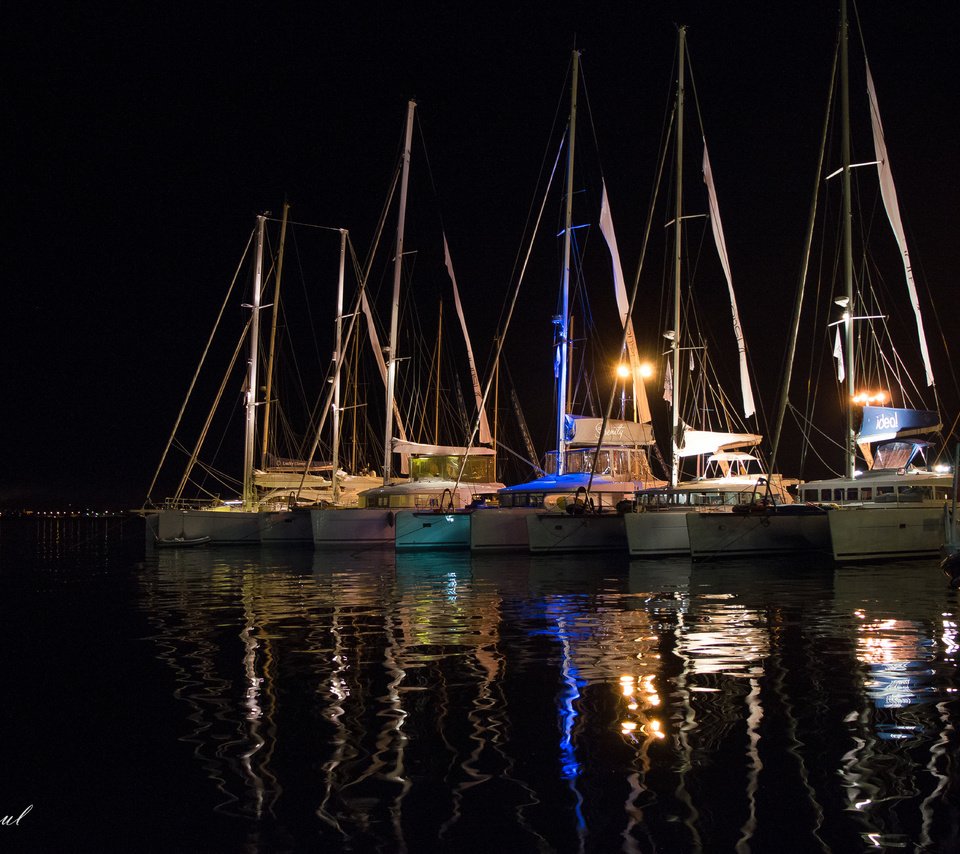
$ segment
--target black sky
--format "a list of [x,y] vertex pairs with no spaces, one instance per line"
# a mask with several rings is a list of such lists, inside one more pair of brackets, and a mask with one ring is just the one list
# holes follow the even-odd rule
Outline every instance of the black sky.
[[[349,229],[360,247],[368,246],[393,168],[407,99],[414,96],[467,313],[475,318],[475,344],[486,353],[505,296],[574,44],[580,48],[593,121],[629,278],[634,269],[671,77],[677,23],[685,23],[746,333],[755,361],[778,366],[799,262],[838,13],[834,1],[713,3],[264,3],[20,4],[4,12],[4,133],[14,152],[5,158],[4,457],[0,506],[45,503],[131,507],[141,503],[198,355],[258,211],[278,212],[287,196],[298,220]],[[957,334],[954,279],[959,260],[955,229],[960,149],[955,128],[959,6],[950,2],[910,3],[875,0],[859,7],[915,264],[939,311],[948,338]],[[549,354],[538,353],[518,380],[526,409],[548,409]],[[548,336],[555,281],[551,273],[539,292],[550,296],[542,311],[526,308],[520,327]],[[942,366],[938,372],[948,417],[956,412],[955,381]],[[763,403],[774,406],[776,370],[761,377]],[[523,346],[513,345],[512,365],[523,360]]]

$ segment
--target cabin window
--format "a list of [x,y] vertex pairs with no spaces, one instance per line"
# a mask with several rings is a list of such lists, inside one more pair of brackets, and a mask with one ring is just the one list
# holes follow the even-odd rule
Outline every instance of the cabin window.
[[544,503],[544,495],[541,493],[505,493],[500,497],[499,504],[504,507],[542,507]]
[[952,500],[953,496],[953,492],[952,487],[944,486],[934,486],[935,499],[940,500]]
[[844,497],[844,491],[841,487],[833,490],[833,499],[838,502],[842,502]]
[[821,501],[830,502],[832,495],[832,493],[830,489],[822,489],[821,492]]
[[807,502],[816,502],[818,498],[817,490],[808,490],[804,489],[806,490],[802,490],[802,501]]
[[854,487],[854,488],[847,488],[846,501],[856,501],[858,497],[858,489]]
[[932,487],[928,486],[915,486],[904,486],[898,487],[898,500],[908,502],[919,502],[928,499],[932,499]]
[[873,489],[870,487],[863,487],[860,491],[860,497],[862,501],[868,501],[872,500],[873,493]]

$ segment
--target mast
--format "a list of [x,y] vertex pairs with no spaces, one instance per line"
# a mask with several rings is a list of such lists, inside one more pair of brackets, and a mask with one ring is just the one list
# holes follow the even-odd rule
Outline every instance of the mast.
[[856,392],[855,374],[853,320],[855,313],[853,277],[850,124],[849,91],[848,32],[847,1],[841,0],[841,31],[840,35],[842,140],[843,200],[843,272],[846,291],[845,328],[846,395],[844,401],[846,411],[845,472],[847,478],[854,478],[856,456],[856,439],[854,427],[853,399]]
[[[823,167],[830,119],[833,106],[834,89],[831,87],[824,119],[819,156],[815,177],[804,247],[804,251],[794,306],[793,320],[790,331],[785,359],[785,367],[773,432],[770,466],[770,472],[776,471],[779,446],[786,411],[789,401],[789,391],[791,382],[805,288],[809,268]],[[835,48],[831,80],[836,80],[837,52]]]
[[569,310],[569,298],[572,227],[573,177],[579,60],[580,52],[574,49],[572,56],[571,106],[568,134],[568,148],[565,209],[564,250],[564,261],[561,300],[561,312],[558,331],[559,339],[559,358],[557,387],[557,475],[563,474],[565,470],[565,459],[564,418],[566,411],[568,378]]
[[676,142],[676,176],[674,226],[674,295],[672,357],[672,387],[671,392],[672,436],[670,486],[676,487],[679,476],[680,412],[680,339],[681,307],[682,197],[683,136],[685,43],[686,27],[680,26],[679,31]]
[[436,351],[435,380],[435,399],[433,440],[435,444],[439,444],[439,409],[441,389],[440,384],[442,340],[443,301],[441,296],[439,301],[438,318],[438,327]]
[[332,498],[335,505],[339,501],[340,493],[339,481],[337,475],[339,464],[340,422],[340,396],[342,349],[342,327],[345,261],[347,234],[347,229],[340,229],[341,239],[336,314],[334,361],[334,390],[332,406],[332,471],[331,475],[332,491]]
[[290,204],[285,201],[283,207],[279,251],[274,290],[269,347],[268,353],[264,400],[263,434],[261,445],[261,467],[266,469],[269,437],[272,391],[272,382],[275,357],[275,345],[280,303],[280,292],[288,215]]
[[257,381],[257,375],[259,352],[258,348],[264,236],[266,216],[260,214],[257,218],[257,238],[253,293],[252,314],[250,328],[250,345],[245,406],[245,433],[242,501],[244,510],[253,510],[255,503],[253,475],[255,447]]
[[396,357],[404,232],[414,112],[416,104],[415,100],[409,100],[408,105],[404,145],[402,159],[402,172],[393,285],[390,333],[388,348],[389,361],[387,368],[386,415],[384,441],[384,455],[383,478],[384,485],[388,485],[391,477],[392,453],[392,440],[396,371]]

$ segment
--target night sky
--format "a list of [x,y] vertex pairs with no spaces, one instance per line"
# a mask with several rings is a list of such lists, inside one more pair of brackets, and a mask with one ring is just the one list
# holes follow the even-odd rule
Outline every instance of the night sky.
[[[672,77],[677,23],[685,25],[745,332],[761,385],[759,399],[771,414],[801,254],[838,16],[837,2],[541,3],[99,3],[15,5],[4,13],[4,136],[14,151],[5,158],[3,473],[0,477],[0,507],[90,505],[120,509],[140,507],[198,357],[258,212],[279,213],[287,197],[295,220],[348,229],[362,254],[369,246],[397,156],[408,97],[416,99],[419,126],[480,363],[484,363],[514,268],[555,117],[566,118],[565,79],[573,46],[580,48],[590,109],[580,132],[600,154],[628,280],[633,278]],[[944,363],[942,340],[956,339],[955,279],[960,263],[956,226],[960,145],[956,131],[958,3],[874,0],[859,7],[922,300],[936,304],[944,334],[927,320],[947,423],[957,414],[956,381]],[[533,274],[506,351],[541,452],[548,444],[542,414],[551,408],[550,318],[555,308],[557,272],[547,267]],[[411,207],[424,199],[426,166],[416,142]],[[333,291],[314,307],[324,336],[332,323]],[[637,319],[641,345],[659,332]],[[594,302],[611,302],[606,281]]]

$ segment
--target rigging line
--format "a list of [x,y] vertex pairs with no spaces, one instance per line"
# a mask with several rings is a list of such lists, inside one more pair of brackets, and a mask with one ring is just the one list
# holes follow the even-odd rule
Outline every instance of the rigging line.
[[[532,246],[542,218],[547,196],[554,180],[558,162],[566,141],[566,125],[562,136],[558,152],[552,168],[536,222],[531,233],[530,229],[531,221],[535,208],[536,190],[540,185],[549,162],[550,141],[557,130],[569,87],[565,87],[558,98],[551,127],[543,153],[534,193],[529,206],[522,235],[510,274],[510,281],[517,275],[519,266],[518,288],[530,259]],[[512,307],[515,303],[515,296],[512,301],[508,299],[504,301],[498,320],[498,328],[509,326]],[[531,235],[526,256],[521,262],[524,240],[529,232]],[[496,351],[496,357],[491,356],[486,366],[488,370],[498,357],[501,348]],[[572,70],[572,57],[564,78],[564,85]],[[507,319],[503,320],[506,313]]]
[[426,168],[429,184],[433,194],[436,213],[439,223],[441,233],[445,235],[445,227],[440,199],[435,180],[430,159],[427,152],[425,136],[420,118],[420,112],[415,114],[414,120],[419,132],[418,137]]
[[[331,381],[333,371],[339,370],[343,360],[343,353],[348,350],[355,330],[365,289],[366,275],[361,279],[352,309],[350,319],[346,333],[341,342],[341,351],[338,355],[336,367],[332,361],[328,369],[324,385],[329,385],[326,395],[319,413],[318,423],[314,438],[295,497],[298,499],[305,483],[306,477],[321,441],[321,433],[325,424],[326,418],[332,404],[336,383]],[[368,266],[366,273],[370,272]],[[349,232],[347,236],[349,244]]]
[[459,487],[469,451],[472,446],[480,424],[480,417],[485,408],[497,370],[506,334],[509,328],[515,309],[521,286],[531,257],[534,240],[541,224],[548,197],[564,147],[565,142],[561,141],[541,204],[523,262],[514,292],[510,301],[504,326],[496,338],[497,343],[492,367],[485,385],[481,403],[468,440],[455,484],[455,489]]
[[199,453],[205,440],[215,413],[218,408],[224,392],[253,321],[253,313],[251,313],[240,336],[233,354],[228,366],[213,404],[210,410],[178,488],[174,496],[177,501],[181,498],[192,468],[196,464]]
[[208,339],[199,363],[190,384],[179,413],[148,490],[144,506],[152,505],[152,493],[167,456],[171,445],[178,430],[202,368],[210,349],[211,345],[235,286],[256,232],[256,226],[251,232],[216,319]]
[[[660,187],[669,152],[669,136],[665,135],[661,141],[661,151],[654,188],[650,197],[647,217],[640,254],[627,309],[619,353],[622,355],[626,351],[628,328],[632,320],[642,271],[649,243],[656,203],[659,196]],[[612,412],[616,397],[616,383],[611,385],[611,391],[602,421],[597,444],[591,466],[586,492],[589,497],[606,428]],[[672,127],[675,106],[668,124]]]
[[[293,220],[288,220],[288,226],[295,226],[303,228],[308,228],[318,230],[336,232],[338,233],[341,229],[337,227],[328,226],[324,226],[316,224],[301,222]],[[283,221],[276,217],[267,215],[264,219],[268,222],[279,223]]]
[[[805,238],[804,250],[794,307],[794,322],[791,328],[782,374],[783,378],[774,429],[770,466],[770,471],[775,471],[784,414],[788,401],[789,387],[792,376],[792,369],[796,348],[803,299],[809,267],[810,257],[816,222],[816,214],[831,115],[834,86],[831,82],[822,132],[818,166],[814,177],[814,190]],[[835,48],[831,81],[835,81],[839,50],[839,35]]]
[[[828,443],[833,445],[837,450],[843,450],[843,446],[827,434],[815,427],[811,421],[802,421],[797,417],[798,410],[792,404],[788,404],[788,407],[803,435],[805,440],[804,451],[805,455],[808,449],[814,455],[833,477],[839,477],[841,473],[823,457],[809,439],[809,428],[814,429],[824,437]],[[802,472],[804,468],[803,462],[799,470]]]

